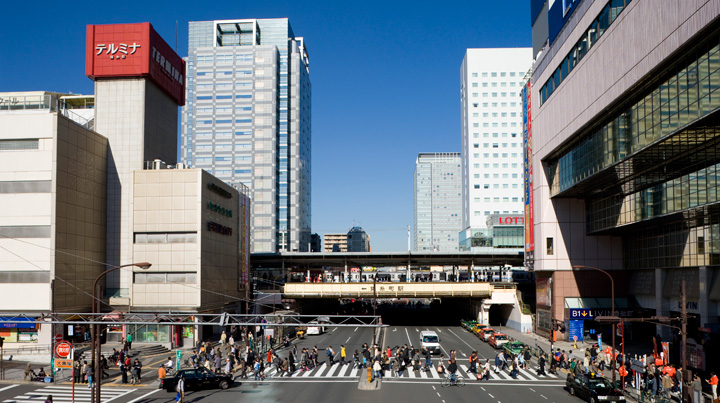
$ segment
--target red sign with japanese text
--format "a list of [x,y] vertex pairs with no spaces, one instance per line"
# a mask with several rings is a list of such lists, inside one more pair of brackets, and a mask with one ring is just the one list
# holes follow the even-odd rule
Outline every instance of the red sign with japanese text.
[[136,23],[134,24],[88,25],[86,41],[86,75],[93,80],[100,78],[139,77],[147,77],[181,106],[185,104],[185,63],[154,29],[150,23]]

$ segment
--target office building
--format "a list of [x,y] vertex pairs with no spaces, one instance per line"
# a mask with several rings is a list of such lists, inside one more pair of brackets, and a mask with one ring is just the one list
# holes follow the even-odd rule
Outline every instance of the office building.
[[[720,150],[717,145],[720,99],[720,0],[688,2],[641,0],[549,2],[546,45],[537,58],[528,88],[528,152],[533,171],[528,184],[532,194],[533,262],[537,280],[537,329],[548,333],[554,320],[566,321],[569,308],[590,308],[611,314],[611,281],[601,273],[575,266],[589,266],[607,271],[614,278],[616,316],[678,316],[682,308],[681,283],[686,283],[689,339],[709,341],[688,348],[688,366],[700,369],[700,356],[718,356],[720,350],[716,342],[720,312],[720,191]],[[668,327],[632,325],[634,337],[650,337],[659,332],[665,341],[671,339]],[[532,1],[534,10],[542,10],[541,2]]]
[[[87,120],[81,117],[92,115],[85,107],[73,110],[62,99],[70,94],[37,91],[33,92],[0,93],[0,229],[0,310],[8,315],[47,314],[54,312],[89,312],[91,305],[89,291],[96,276],[105,270],[106,252],[106,211],[108,140],[87,128]],[[5,348],[18,348],[30,344],[49,345],[56,330],[50,325],[21,324],[0,329]]]
[[191,167],[202,168],[228,183],[247,185],[253,199],[252,252],[307,251],[311,240],[311,201],[310,197],[311,161],[311,93],[308,53],[303,38],[295,36],[287,18],[276,19],[252,19],[190,22],[187,84],[187,105],[183,108],[181,130],[181,160]]
[[330,233],[324,235],[323,252],[347,252],[347,233]]
[[458,234],[462,227],[462,178],[460,153],[421,153],[417,156],[414,179],[414,251],[455,251],[459,250]]
[[522,81],[532,62],[532,50],[528,48],[498,48],[494,49],[467,49],[461,66],[462,168],[462,227],[457,230],[485,228],[487,217],[492,214],[517,214],[523,211],[522,180],[522,110],[520,96]]
[[370,241],[370,237],[362,228],[358,226],[354,226],[348,231],[347,235],[347,252],[371,252]]

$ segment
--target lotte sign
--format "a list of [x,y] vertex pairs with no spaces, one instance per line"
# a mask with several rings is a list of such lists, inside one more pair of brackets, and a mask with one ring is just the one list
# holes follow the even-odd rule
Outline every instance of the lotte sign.
[[62,342],[58,343],[55,348],[55,353],[58,358],[62,358],[63,359],[68,358],[71,356],[72,352],[72,346],[70,343],[66,342]]

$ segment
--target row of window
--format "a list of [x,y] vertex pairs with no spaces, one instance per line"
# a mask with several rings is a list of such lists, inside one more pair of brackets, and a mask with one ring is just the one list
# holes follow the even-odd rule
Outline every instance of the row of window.
[[182,283],[193,284],[197,283],[197,272],[171,272],[161,273],[155,272],[153,273],[134,273],[134,284],[150,284],[173,283]]
[[[495,112],[491,113],[486,112],[482,114],[484,118],[491,117],[506,117],[508,116],[508,112],[503,112],[499,113]],[[517,113],[515,112],[510,112],[509,115],[511,117],[517,117]],[[473,113],[472,117],[476,118],[480,117],[478,113]]]
[[[248,130],[238,130],[234,131],[222,130],[215,130],[215,138],[232,137],[233,135],[238,136],[250,136],[252,133]],[[201,138],[205,139],[213,137],[213,131],[198,131],[195,135],[196,138]]]
[[713,36],[709,43],[694,50],[685,61],[669,78],[601,127],[582,137],[581,142],[557,160],[550,162],[549,169],[552,185],[550,192],[554,195],[572,187],[580,181],[608,167],[657,141],[666,138],[690,122],[706,115],[716,108],[720,107],[720,47],[717,36]]
[[541,106],[587,53],[623,10],[632,0],[610,0],[576,44],[556,69],[552,75],[545,84],[541,87],[540,96]]
[[[517,153],[491,153],[493,154],[487,153],[483,153],[483,158],[495,158],[508,158],[508,156],[512,157],[513,158],[518,158],[519,154]],[[474,153],[473,156],[475,158],[479,158],[480,154],[478,153]]]
[[[484,92],[482,93],[481,93],[483,98],[492,97],[494,98],[499,96],[502,97],[516,97],[518,93],[514,92],[499,92],[501,93],[495,92],[490,93]],[[479,95],[479,93],[472,93],[472,97],[477,98]]]
[[491,211],[485,211],[482,213],[479,211],[474,211],[474,216],[487,216],[491,214],[514,214],[518,214],[521,212],[517,211]]
[[[483,87],[508,87],[522,86],[522,82],[517,82],[513,81],[511,82],[499,82],[501,83],[495,82],[482,82],[481,85]],[[474,82],[470,85],[475,88],[479,86],[479,82]]]
[[720,264],[720,218],[716,215],[705,216],[705,221],[694,221],[705,225],[689,228],[686,220],[665,225],[662,230],[650,230],[633,232],[623,238],[624,262],[624,267],[631,270],[644,269],[709,266]]
[[[520,174],[514,173],[512,174],[504,173],[503,173],[501,177],[505,179],[510,177],[509,176],[510,174],[512,178],[518,178]],[[485,172],[484,176],[485,180],[490,178],[490,174]],[[492,174],[493,178],[498,179],[500,178],[498,173],[494,173],[496,174]],[[474,178],[478,179],[480,178],[480,174],[474,174]]]
[[[491,143],[493,144],[487,143],[483,143],[483,148],[494,148],[499,148],[499,143]],[[519,147],[519,143],[510,143],[510,147],[514,148]],[[508,147],[508,143],[501,143],[502,148],[506,148]],[[479,148],[479,143],[474,143],[473,146],[475,148]]]
[[[519,188],[519,184],[514,184],[510,185],[506,183],[501,185],[499,184],[492,184],[492,189],[498,189],[502,188],[503,189],[507,189],[511,188],[515,189]],[[491,185],[486,183],[482,185],[483,190],[484,189],[490,189]],[[473,189],[480,189],[481,185],[479,184],[475,184]]]
[[213,96],[211,95],[197,96],[197,100],[213,100],[213,98],[216,100],[222,100],[226,99],[227,100],[235,98],[236,99],[252,99],[252,94],[238,94],[234,95],[217,95]]
[[[483,122],[482,126],[483,128],[494,127],[518,127],[518,123],[516,122],[511,122],[508,126],[508,122],[500,122],[502,123],[494,122],[491,123],[487,122]],[[478,122],[476,122],[472,124],[473,129],[474,128],[479,128],[480,126]]]
[[[501,197],[503,198],[497,197],[492,198],[488,197],[484,197],[486,198],[483,198],[483,202],[511,202],[509,201],[516,202],[523,201],[523,199],[521,198],[515,197],[509,198],[511,197]],[[480,202],[480,198],[474,198],[474,202],[479,203]]]
[[9,139],[7,140],[0,140],[0,151],[15,150],[37,150],[39,147],[39,139]]
[[[514,163],[510,164],[506,163],[500,164],[496,163],[492,164],[492,165],[488,163],[482,165],[484,169],[495,168],[493,169],[502,168],[507,168],[511,167],[514,168],[518,168],[519,164],[518,163]],[[474,169],[475,168],[480,168],[480,164],[475,163],[477,164],[473,164]],[[477,158],[479,157],[479,154],[473,154],[474,157]]]
[[[516,73],[514,72],[482,72],[481,75],[483,78],[488,77],[508,77],[506,76],[512,77],[516,77]],[[525,73],[521,72],[517,72],[517,77],[523,77]],[[472,75],[473,79],[478,77],[478,72],[473,72]]]
[[[484,132],[483,135],[484,138],[488,138],[491,137],[491,134],[487,132]],[[496,138],[500,137],[500,133],[492,133],[492,138]],[[505,138],[509,136],[507,132],[503,132],[502,134],[501,132],[501,137]],[[479,138],[479,133],[475,132],[474,134],[473,132],[473,138]],[[517,138],[517,133],[509,133],[511,137],[515,138],[516,136]]]
[[[205,64],[231,64],[237,62],[251,62],[253,59],[252,53],[239,53],[234,55],[232,54],[205,55],[196,55],[196,61],[198,65]],[[258,60],[259,63],[263,60]]]

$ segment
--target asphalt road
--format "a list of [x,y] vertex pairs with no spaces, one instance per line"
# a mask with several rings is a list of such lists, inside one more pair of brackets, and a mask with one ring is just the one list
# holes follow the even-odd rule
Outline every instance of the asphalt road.
[[[535,376],[535,371],[528,371],[515,381],[506,375],[494,375],[488,383],[474,380],[462,369],[457,373],[467,379],[466,386],[443,388],[438,373],[413,372],[411,377],[407,372],[402,378],[390,376],[383,379],[378,390],[370,391],[358,390],[358,384],[363,372],[350,366],[327,366],[325,354],[321,351],[320,360],[323,364],[318,368],[308,372],[299,372],[290,377],[276,377],[273,370],[268,370],[268,377],[265,381],[240,380],[228,390],[207,390],[187,393],[185,402],[227,402],[250,401],[254,403],[269,402],[367,402],[369,398],[382,402],[429,402],[433,403],[472,402],[512,403],[521,402],[563,403],[580,402],[577,398],[568,395],[564,388],[564,377],[543,378]],[[392,326],[387,329],[385,346],[419,345],[419,332],[426,329],[436,331],[440,337],[442,349],[447,353],[452,349],[456,350],[460,367],[467,366],[467,358],[473,350],[477,350],[481,358],[493,359],[497,351],[461,327],[450,327]],[[339,355],[340,345],[345,345],[350,360],[355,349],[360,350],[363,343],[371,343],[373,329],[349,327],[329,328],[323,335],[313,335],[297,341],[298,351],[303,347],[317,346],[322,351],[330,344]],[[49,394],[53,394],[55,401],[71,401],[59,397],[69,397],[69,387],[62,385],[0,385],[0,403],[42,401]],[[174,401],[175,394],[152,388],[139,388],[116,386],[103,387],[103,401],[118,403],[149,403]],[[89,390],[81,387],[76,391],[77,402],[89,402]],[[288,349],[278,350],[281,357],[286,357]]]

